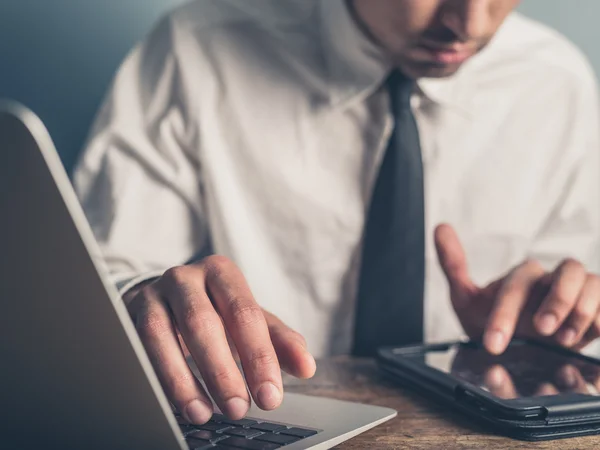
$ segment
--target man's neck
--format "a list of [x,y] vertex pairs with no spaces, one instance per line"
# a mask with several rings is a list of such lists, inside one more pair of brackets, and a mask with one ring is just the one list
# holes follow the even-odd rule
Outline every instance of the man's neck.
[[352,17],[358,28],[365,36],[371,42],[382,50],[384,54],[389,55],[388,49],[385,46],[377,37],[372,31],[368,24],[364,19],[359,13],[357,9],[355,4],[355,0],[345,0],[345,2],[351,17]]

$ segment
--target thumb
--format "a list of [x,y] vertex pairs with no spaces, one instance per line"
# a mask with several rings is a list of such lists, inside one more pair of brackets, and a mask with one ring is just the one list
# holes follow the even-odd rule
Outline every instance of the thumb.
[[460,309],[466,306],[478,291],[478,289],[471,279],[469,274],[465,252],[455,230],[449,224],[440,224],[435,231],[435,244],[439,261],[442,269],[449,283],[453,305],[456,309]]

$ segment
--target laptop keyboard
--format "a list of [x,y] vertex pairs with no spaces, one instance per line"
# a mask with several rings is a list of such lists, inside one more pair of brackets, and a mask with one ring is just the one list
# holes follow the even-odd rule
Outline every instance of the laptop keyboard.
[[280,448],[317,434],[317,430],[308,429],[290,425],[284,425],[246,418],[239,420],[231,420],[220,414],[214,414],[209,422],[203,425],[191,425],[176,413],[176,418],[190,450],[272,450]]

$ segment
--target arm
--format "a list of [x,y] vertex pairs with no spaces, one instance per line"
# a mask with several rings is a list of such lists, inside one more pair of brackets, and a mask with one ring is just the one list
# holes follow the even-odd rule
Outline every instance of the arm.
[[[198,101],[194,96],[188,95],[178,54],[178,31],[170,19],[162,22],[144,42],[128,57],[116,78],[110,94],[99,115],[88,146],[76,170],[75,186],[115,283],[119,286],[144,347],[168,398],[190,422],[204,423],[211,417],[212,409],[209,393],[223,412],[235,420],[243,417],[249,408],[251,396],[259,407],[272,410],[280,404],[283,390],[280,367],[299,377],[312,376],[316,367],[302,337],[287,327],[278,318],[260,309],[236,265],[222,256],[211,256],[193,264],[183,265],[208,246],[208,228],[203,204],[199,148],[190,101]],[[187,350],[191,354],[208,388],[208,393],[193,375],[183,355]],[[233,356],[239,354],[245,378],[241,374]],[[235,351],[230,348],[228,338],[234,343]]]
[[581,86],[577,94],[573,98],[569,124],[562,149],[567,155],[565,159],[571,168],[563,184],[555,190],[558,194],[552,210],[536,237],[530,251],[531,258],[538,260],[549,270],[562,259],[568,257],[578,260],[587,267],[589,271],[600,274],[600,120],[598,94],[595,81],[590,79]]
[[[566,342],[564,336],[567,328],[572,328],[577,331],[576,341],[581,339],[577,347],[585,347],[585,352],[597,357],[600,353],[600,346],[598,342],[593,342],[600,332],[600,312],[593,307],[600,301],[600,284],[597,277],[600,273],[600,122],[598,94],[595,80],[591,77],[580,85],[578,93],[575,97],[570,130],[564,151],[575,154],[576,158],[562,192],[546,222],[540,231],[531,249],[531,257],[541,262],[546,270],[553,270],[564,257],[576,262],[582,266],[573,265],[575,270],[589,272],[580,291],[570,296],[595,297],[584,303],[576,298],[568,299],[575,310],[569,313],[566,307],[559,307],[560,295],[556,292],[541,305],[538,317],[547,312],[560,309],[558,315],[561,320],[562,341]],[[563,280],[573,277],[575,272],[563,270]],[[573,285],[573,282],[564,282],[563,286]],[[561,277],[557,277],[555,286]]]
[[197,146],[193,126],[184,92],[185,88],[179,76],[180,69],[176,52],[176,32],[169,21],[163,21],[145,41],[133,50],[118,72],[108,97],[99,113],[86,149],[82,155],[74,175],[74,185],[93,229],[114,282],[121,289],[132,281],[159,275],[170,267],[187,261],[208,244],[208,230],[202,208],[201,185]]
[[442,267],[449,281],[452,303],[464,329],[470,337],[483,339],[487,349],[493,353],[502,353],[513,335],[549,340],[568,347],[581,348],[600,336],[600,279],[598,275],[600,256],[600,152],[598,98],[595,80],[590,77],[569,78],[556,92],[537,100],[550,102],[552,118],[546,124],[554,124],[554,128],[543,130],[548,152],[549,168],[546,181],[538,198],[548,212],[538,227],[529,250],[527,260],[485,287],[476,286],[470,277],[464,252],[456,233],[448,226],[438,227],[436,234],[436,245]]

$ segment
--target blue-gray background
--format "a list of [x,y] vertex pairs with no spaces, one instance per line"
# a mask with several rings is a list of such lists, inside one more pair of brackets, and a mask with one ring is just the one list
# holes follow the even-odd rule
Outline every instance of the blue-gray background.
[[[145,34],[160,15],[185,0],[0,0],[0,97],[9,97],[23,102],[41,116],[48,128],[68,169],[72,166],[76,154],[83,143],[90,123],[117,67],[130,48]],[[576,43],[587,55],[598,74],[600,74],[600,36],[597,21],[600,16],[600,0],[523,0],[519,10],[556,28]]]

